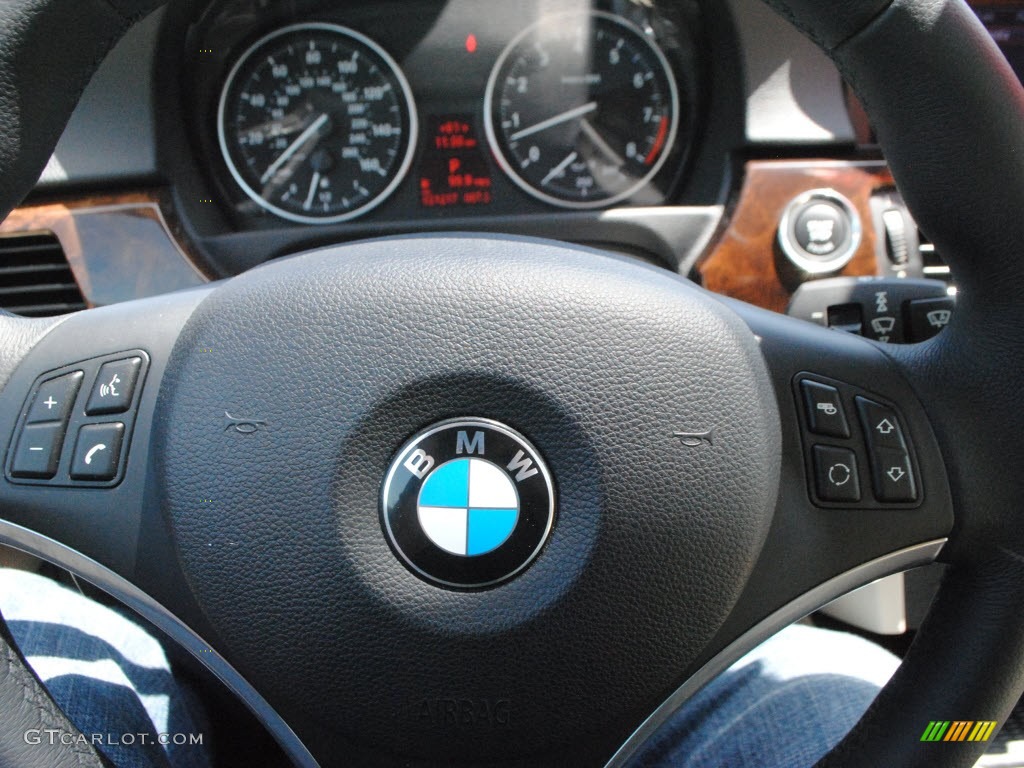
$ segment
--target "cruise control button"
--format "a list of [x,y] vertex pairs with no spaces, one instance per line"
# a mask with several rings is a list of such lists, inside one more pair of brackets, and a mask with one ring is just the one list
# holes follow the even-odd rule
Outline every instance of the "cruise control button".
[[26,422],[30,424],[53,421],[66,422],[84,376],[81,370],[43,382],[40,386],[31,405]]
[[850,437],[848,426],[838,390],[831,386],[808,380],[804,380],[800,383],[803,394],[808,423],[810,431],[816,434],[844,438]]
[[92,424],[83,426],[79,429],[71,469],[71,477],[80,480],[110,480],[116,476],[124,432],[124,423],[117,422],[106,424]]
[[45,479],[51,478],[56,474],[65,427],[62,422],[24,426],[18,441],[11,467],[11,475],[15,477]]
[[904,450],[905,445],[900,422],[893,409],[862,397],[857,397],[856,402],[865,434],[871,448],[890,448]]
[[814,445],[813,451],[815,482],[818,497],[824,501],[844,501],[855,502],[860,500],[861,496],[856,457],[851,450],[830,446]]
[[86,409],[87,415],[96,415],[125,412],[131,404],[136,382],[141,365],[141,357],[132,358],[105,363],[101,368],[94,383]]
[[871,456],[873,485],[876,498],[884,502],[912,502],[917,500],[916,484],[908,454],[901,450],[878,448],[873,451]]

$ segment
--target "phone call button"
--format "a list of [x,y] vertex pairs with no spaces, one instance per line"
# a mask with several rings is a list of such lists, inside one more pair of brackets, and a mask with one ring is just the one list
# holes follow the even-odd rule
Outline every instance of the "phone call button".
[[78,432],[70,474],[73,479],[82,480],[111,480],[116,476],[124,433],[124,423],[91,424],[82,426]]

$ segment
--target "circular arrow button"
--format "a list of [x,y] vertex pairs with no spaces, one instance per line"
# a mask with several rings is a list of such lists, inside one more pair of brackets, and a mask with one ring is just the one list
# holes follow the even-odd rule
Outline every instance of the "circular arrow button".
[[828,474],[829,482],[837,487],[841,487],[849,482],[851,478],[852,472],[848,465],[841,463],[836,463],[829,468]]
[[815,482],[815,488],[819,500],[829,502],[855,502],[860,500],[861,496],[856,457],[851,450],[834,446],[817,445],[813,447],[813,455]]

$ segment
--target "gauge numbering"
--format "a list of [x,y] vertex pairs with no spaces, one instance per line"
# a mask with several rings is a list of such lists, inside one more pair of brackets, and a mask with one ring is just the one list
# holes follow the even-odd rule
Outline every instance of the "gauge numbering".
[[597,208],[641,194],[663,166],[675,142],[679,119],[679,92],[668,60],[647,34],[626,20],[606,12],[551,16],[524,30],[501,53],[490,75],[485,96],[485,130],[494,155],[505,172],[522,189],[546,203],[569,208]]
[[296,222],[322,224],[350,220],[376,207],[396,189],[411,165],[417,130],[416,110],[408,82],[393,59],[376,43],[352,29],[325,23],[304,23],[281,28],[259,39],[242,54],[229,73],[220,96],[217,119],[218,138],[225,163],[234,180],[255,203],[278,216]]

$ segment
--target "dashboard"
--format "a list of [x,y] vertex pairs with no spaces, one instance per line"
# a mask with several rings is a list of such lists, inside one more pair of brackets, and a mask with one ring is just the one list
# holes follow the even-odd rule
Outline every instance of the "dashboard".
[[[361,238],[441,231],[492,232],[562,239],[625,254],[679,272],[722,294],[785,312],[804,284],[829,278],[950,279],[940,260],[906,210],[862,111],[830,61],[757,0],[515,0],[509,3],[474,0],[178,0],[131,29],[92,80],[34,194],[0,226],[0,246],[17,247],[11,236],[51,233],[64,253],[85,306],[110,303],[227,277],[288,253]],[[819,264],[792,256],[783,225],[801,199],[850,219],[829,225],[858,234],[841,245],[845,260]],[[1024,5],[990,0],[975,10],[1019,72],[1024,65]]]
[[[576,221],[582,229],[609,211],[659,210],[670,204],[716,204],[726,168],[720,161],[700,175],[704,132],[710,123],[708,19],[698,2],[529,0],[507,3],[431,0],[408,2],[304,2],[273,4],[252,0],[224,0],[208,5],[172,7],[164,21],[162,48],[178,53],[179,68],[157,82],[158,93],[179,118],[172,129],[157,134],[175,189],[189,190],[177,200],[218,269],[230,273],[249,266],[250,234],[275,234],[274,255],[321,242],[427,230],[471,229],[554,236]],[[592,243],[606,242],[605,227],[596,229]],[[639,252],[619,237],[620,250]]]

